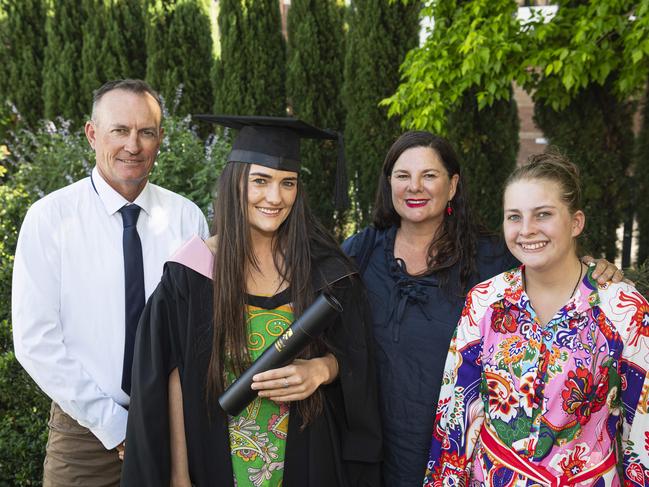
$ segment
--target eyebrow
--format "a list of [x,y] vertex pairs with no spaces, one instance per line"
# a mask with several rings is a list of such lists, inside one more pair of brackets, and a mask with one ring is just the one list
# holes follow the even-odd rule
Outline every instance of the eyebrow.
[[[131,126],[130,128],[128,125],[122,124],[114,124],[109,127],[112,129],[125,129],[130,130]],[[143,127],[138,129],[139,132],[146,130],[151,130],[156,131],[158,128],[154,126],[150,126],[148,127]]]
[[[550,205],[543,205],[535,207],[531,210],[534,211],[538,211],[544,209],[556,209],[556,206]],[[511,209],[510,209],[505,208],[504,211],[509,212],[520,212],[521,210],[515,208]]]
[[[440,172],[440,170],[436,168],[429,168],[419,172],[425,173],[432,172],[436,172],[436,173]],[[393,173],[409,173],[411,172],[404,169],[396,169],[398,170],[393,170]]]
[[[251,172],[250,171],[249,176],[253,176],[264,177],[270,179],[273,177],[269,174],[261,172]],[[293,181],[297,181],[298,178],[295,176],[291,176],[287,177],[281,179],[284,181],[288,180]]]

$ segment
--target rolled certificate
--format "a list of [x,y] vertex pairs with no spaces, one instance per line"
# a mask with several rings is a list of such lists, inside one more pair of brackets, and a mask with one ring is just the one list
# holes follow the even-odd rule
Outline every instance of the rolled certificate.
[[318,337],[337,314],[342,312],[342,305],[330,294],[321,293],[302,315],[287,328],[282,335],[278,337],[250,367],[224,391],[218,400],[224,411],[233,416],[238,415],[257,395],[257,391],[251,389],[252,379],[254,375],[268,370],[285,366],[294,360],[308,345],[312,340]]

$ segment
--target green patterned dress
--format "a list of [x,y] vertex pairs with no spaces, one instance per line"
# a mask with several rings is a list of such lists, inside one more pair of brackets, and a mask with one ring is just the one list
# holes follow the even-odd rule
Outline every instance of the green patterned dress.
[[[278,404],[266,398],[257,397],[240,415],[229,418],[229,434],[231,455],[235,486],[240,487],[255,486],[274,487],[282,485],[286,442],[289,416],[289,403]],[[247,309],[248,346],[252,360],[257,359],[276,338],[281,335],[294,319],[292,309],[288,304],[270,310],[248,304]],[[228,378],[231,382],[235,377],[229,372]]]

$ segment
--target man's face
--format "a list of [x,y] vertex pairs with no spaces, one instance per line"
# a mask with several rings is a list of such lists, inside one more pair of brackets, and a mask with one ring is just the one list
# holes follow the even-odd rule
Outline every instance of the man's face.
[[94,119],[86,123],[85,132],[89,142],[96,155],[96,164],[100,173],[109,185],[128,200],[133,201],[144,187],[157,155],[163,133],[160,126],[161,114],[159,106],[155,99],[148,93],[140,94],[117,89],[108,92],[102,97],[95,108]]

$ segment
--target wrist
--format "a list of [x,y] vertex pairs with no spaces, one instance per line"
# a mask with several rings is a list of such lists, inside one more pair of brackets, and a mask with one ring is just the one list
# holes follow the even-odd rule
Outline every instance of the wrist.
[[323,364],[323,379],[322,384],[324,385],[329,384],[337,378],[338,374],[338,364],[336,359],[334,355],[330,353],[320,358]]

